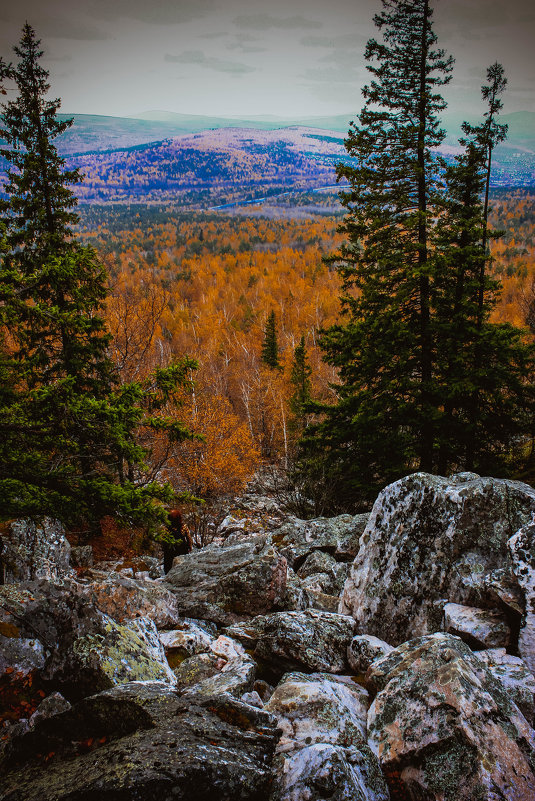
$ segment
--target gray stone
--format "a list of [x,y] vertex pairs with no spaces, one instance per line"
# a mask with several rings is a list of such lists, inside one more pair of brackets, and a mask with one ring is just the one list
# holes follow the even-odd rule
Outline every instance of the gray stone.
[[287,559],[290,566],[296,569],[303,563],[308,556],[316,551],[325,551],[333,555],[339,561],[349,561],[356,555],[359,545],[359,540],[369,517],[368,513],[354,516],[348,515],[342,515],[332,518],[318,518],[306,521],[295,518],[285,523],[271,535],[273,543]]
[[225,660],[212,653],[203,653],[185,659],[174,667],[174,671],[177,681],[177,687],[183,690],[187,689],[195,685],[204,680],[218,675],[225,664]]
[[71,709],[71,705],[59,692],[55,692],[44,698],[30,718],[29,722],[31,727],[35,728],[41,721],[49,719],[54,716],[65,712]]
[[28,639],[14,636],[6,637],[0,634],[0,677],[5,680],[13,681],[18,680],[44,668],[46,658],[45,650],[42,643],[36,639]]
[[13,521],[7,524],[5,530],[0,535],[0,583],[5,584],[43,579],[54,580],[70,573],[70,557],[71,547],[65,535],[65,529],[59,521],[46,517],[36,522],[28,519]]
[[226,693],[238,699],[245,693],[252,692],[256,675],[256,663],[250,658],[232,658],[222,667],[220,672],[199,681],[185,691],[186,695],[193,693],[200,696],[220,696]]
[[519,530],[509,541],[509,545],[513,567],[513,571],[517,581],[524,595],[525,603],[524,613],[522,618],[518,644],[519,653],[531,672],[535,674],[535,524],[530,523]]
[[535,733],[499,682],[463,641],[449,634],[433,634],[407,642],[373,664],[368,671],[368,681],[379,691],[368,713],[368,743],[378,757],[386,776],[401,782],[408,798],[424,798],[428,801],[495,801],[501,799],[524,801],[535,797]]
[[485,589],[486,577],[498,569],[511,569],[512,561],[507,544],[510,537],[531,518],[535,510],[535,491],[529,486],[516,482],[487,478],[452,484],[445,478],[418,473],[395,482],[380,493],[360,542],[360,548],[343,591],[340,611],[356,618],[359,632],[378,636],[395,645],[413,636],[441,630],[443,600],[464,605],[482,607],[496,605]]
[[[15,744],[2,783],[2,798],[11,801],[89,801],[99,799],[120,799],[124,801],[161,801],[178,797],[184,801],[260,801],[268,797],[271,780],[271,764],[278,735],[274,718],[265,712],[226,696],[211,698],[192,697],[180,698],[163,685],[133,683],[82,701],[68,712],[42,724]],[[37,747],[40,753],[54,752],[54,759],[45,763],[36,759]],[[93,743],[91,750],[81,750],[79,741],[89,737]]]
[[369,635],[356,635],[352,640],[348,647],[347,655],[349,664],[352,670],[359,675],[365,674],[374,661],[381,658],[389,653],[393,650],[392,646],[376,637]]
[[535,715],[535,678],[520,658],[506,653],[505,648],[494,648],[492,649],[478,651],[475,655],[486,664],[492,675],[502,683],[511,700],[516,704],[528,722],[533,726]]
[[376,757],[366,744],[346,748],[322,743],[303,748],[295,752],[277,757],[275,761],[275,777],[273,790],[270,797],[271,801],[342,801],[390,801],[390,795]]
[[388,801],[389,795],[376,758],[366,744],[366,718],[369,701],[367,691],[345,678],[324,674],[289,673],[284,676],[265,708],[276,716],[282,735],[277,747],[273,801],[302,801],[302,799],[350,801]]
[[113,572],[107,573],[94,571],[92,581],[84,587],[82,591],[91,603],[98,609],[120,623],[138,617],[150,617],[158,628],[174,628],[181,620],[176,596],[162,583],[150,580],[146,581],[140,580]]
[[211,644],[215,639],[213,635],[208,633],[205,628],[201,626],[195,621],[191,619],[185,618],[178,628],[172,630],[160,631],[159,636],[166,653],[172,652],[184,656],[189,656],[208,651]]
[[497,647],[505,647],[509,644],[510,632],[506,617],[502,612],[495,610],[479,609],[453,603],[447,603],[444,607],[444,631],[459,636],[469,644],[472,648],[481,649]]
[[221,625],[225,625],[266,613],[280,606],[285,597],[287,562],[271,544],[267,537],[255,537],[239,544],[222,547],[213,545],[178,558],[175,565],[166,577],[165,586],[175,594],[180,613],[185,616],[210,620]]
[[331,673],[342,673],[347,670],[347,647],[354,633],[354,621],[348,617],[332,613],[309,609],[301,612],[282,612],[256,618],[249,622],[232,626],[226,630],[229,635],[245,644],[245,648],[254,649],[254,656],[269,665],[274,671],[282,673],[288,670],[298,670],[323,671]]

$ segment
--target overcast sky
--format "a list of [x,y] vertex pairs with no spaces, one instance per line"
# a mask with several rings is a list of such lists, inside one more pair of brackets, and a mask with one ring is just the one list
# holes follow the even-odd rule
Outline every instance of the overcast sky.
[[[36,29],[46,52],[44,62],[51,73],[52,93],[62,98],[62,110],[71,113],[88,113],[121,116],[158,109],[191,114],[238,116],[268,114],[293,117],[354,112],[361,107],[360,89],[367,77],[363,59],[365,41],[374,34],[373,15],[382,8],[380,0],[223,0],[33,0],[0,1],[0,52],[8,61],[25,19]],[[435,28],[441,44],[456,58],[455,76],[447,92],[451,111],[462,114],[475,110],[487,66],[496,59],[504,65],[509,82],[504,111],[535,110],[535,3],[531,0],[435,0]]]

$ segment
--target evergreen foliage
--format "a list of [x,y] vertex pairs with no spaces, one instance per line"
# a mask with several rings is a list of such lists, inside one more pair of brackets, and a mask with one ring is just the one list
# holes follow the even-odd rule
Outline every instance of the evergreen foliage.
[[453,62],[436,44],[429,0],[383,0],[384,11],[374,19],[384,38],[369,41],[365,53],[372,79],[363,91],[366,102],[359,118],[361,127],[352,124],[345,145],[354,162],[339,166],[338,177],[347,179],[350,188],[340,195],[348,214],[341,228],[348,240],[332,258],[343,280],[341,304],[345,321],[322,332],[321,345],[328,363],[338,368],[337,404],[315,406],[324,419],[307,429],[303,438],[299,470],[308,484],[327,480],[336,487],[335,508],[355,509],[372,501],[379,488],[412,470],[447,471],[462,469],[503,470],[507,447],[522,428],[529,400],[525,385],[531,357],[515,328],[488,323],[499,285],[485,276],[487,208],[480,203],[492,146],[502,135],[494,120],[498,109],[494,91],[486,125],[473,130],[465,126],[464,152],[448,170],[434,149],[444,140],[438,117],[446,105],[438,89],[449,81]]
[[294,355],[291,369],[290,380],[293,390],[289,400],[289,406],[291,414],[290,425],[291,430],[301,432],[308,426],[308,408],[312,401],[311,390],[312,384],[311,380],[312,370],[309,364],[306,350],[304,334],[302,335],[299,343],[294,350]]
[[273,309],[268,316],[264,332],[264,339],[262,344],[261,357],[262,362],[272,369],[281,369],[279,358],[279,354],[276,325],[276,316]]
[[142,481],[145,453],[136,440],[136,431],[141,425],[167,431],[176,441],[190,436],[189,430],[161,413],[179,388],[187,385],[187,376],[194,363],[188,359],[158,372],[143,384],[119,385],[107,352],[110,340],[102,314],[107,291],[107,276],[95,253],[73,240],[71,226],[78,220],[73,210],[76,201],[69,187],[81,179],[75,171],[66,170],[53,142],[72,122],[57,122],[58,100],[46,101],[48,73],[38,64],[42,54],[33,29],[26,23],[16,54],[19,60],[15,67],[0,61],[0,84],[11,80],[17,88],[17,98],[3,104],[1,136],[8,144],[0,153],[10,164],[5,198],[0,205],[0,517],[49,514],[71,523],[95,526],[106,513],[148,523],[166,518],[160,501],[173,499],[170,487]]

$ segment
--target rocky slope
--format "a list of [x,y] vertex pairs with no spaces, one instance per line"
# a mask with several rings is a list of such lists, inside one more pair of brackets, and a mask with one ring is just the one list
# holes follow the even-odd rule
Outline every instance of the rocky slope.
[[1,531],[0,696],[5,721],[0,733],[0,801],[167,801],[231,801],[533,801],[535,795],[534,669],[535,663],[535,490],[523,484],[463,474],[448,479],[416,473],[384,489],[370,514],[304,521],[284,514],[271,499],[249,498],[223,522],[217,542],[177,559],[166,577],[156,559],[147,557],[126,569],[110,564],[92,565],[89,550],[71,548],[57,522],[14,521]]

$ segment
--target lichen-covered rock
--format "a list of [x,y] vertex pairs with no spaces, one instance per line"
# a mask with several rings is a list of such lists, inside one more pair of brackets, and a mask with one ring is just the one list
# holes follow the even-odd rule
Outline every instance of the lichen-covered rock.
[[346,678],[323,674],[290,673],[285,675],[264,708],[276,716],[282,735],[277,748],[273,801],[292,801],[334,799],[342,801],[388,801],[388,792],[377,761],[366,744],[366,718],[369,701],[367,692]]
[[505,614],[497,610],[481,609],[448,602],[444,607],[444,631],[459,636],[473,648],[480,649],[499,647],[505,647],[509,644],[510,636],[510,629]]
[[13,636],[7,637],[0,634],[0,678],[13,677],[20,677],[27,676],[37,670],[43,668],[46,660],[45,651],[42,643],[36,639],[29,639]]
[[211,644],[215,639],[214,635],[209,633],[204,626],[200,625],[197,621],[186,618],[178,624],[178,627],[171,630],[163,631],[159,633],[160,640],[167,654],[171,653],[183,656],[190,656],[208,651]]
[[368,743],[379,759],[386,775],[401,780],[408,798],[424,798],[428,801],[484,801],[527,801],[535,796],[535,733],[505,691],[502,685],[461,639],[445,634],[434,634],[407,642],[371,665],[367,678],[379,691],[368,713]]
[[177,682],[177,687],[181,690],[187,689],[208,678],[218,675],[226,663],[224,659],[210,652],[196,655],[187,658],[177,664],[174,668],[174,672]]
[[10,522],[0,534],[0,583],[5,584],[30,581],[40,579],[56,580],[70,572],[70,545],[65,535],[65,529],[59,521],[46,517],[39,521],[23,519]]
[[[265,712],[226,696],[211,699],[192,696],[181,698],[164,686],[133,684],[84,700],[66,713],[42,724],[16,743],[2,783],[2,801],[88,801],[94,799],[119,799],[123,801],[160,801],[176,797],[182,801],[267,801],[271,782],[271,764],[278,735],[274,718]],[[55,757],[45,763],[36,757],[36,753],[47,754],[54,751]],[[87,751],[88,736],[92,744],[91,750]]]
[[514,575],[524,595],[525,605],[520,631],[518,645],[519,653],[531,672],[535,674],[535,524],[531,523],[521,528],[509,541],[509,545],[513,566]]
[[[302,586],[308,589],[308,583],[313,576],[317,576],[322,584],[321,591],[330,594],[339,595],[343,588],[344,583],[348,576],[350,567],[347,562],[339,562],[329,553],[317,550],[309,554],[304,562],[297,571],[297,575],[301,580]],[[323,578],[326,575],[328,579]],[[322,576],[321,580],[318,576]]]
[[357,747],[343,747],[320,743],[276,758],[274,786],[269,801],[341,801],[390,801],[390,795],[376,757],[366,744],[362,743]]
[[356,618],[359,632],[379,636],[395,646],[413,636],[441,630],[443,605],[445,601],[471,606],[496,606],[495,600],[488,596],[485,585],[486,577],[497,569],[513,567],[507,543],[510,537],[532,518],[535,508],[535,490],[520,482],[482,478],[452,484],[447,478],[418,473],[395,482],[380,493],[360,542],[360,548],[343,591],[340,611]]
[[55,692],[44,698],[30,718],[29,723],[32,728],[36,728],[37,724],[56,715],[63,713],[71,709],[71,705],[59,692]]
[[165,585],[175,594],[180,613],[185,616],[209,620],[222,625],[264,614],[279,607],[284,600],[286,589],[287,561],[271,544],[267,537],[258,536],[237,544],[221,547],[213,545],[177,558],[171,571],[167,574]]
[[242,658],[233,658],[226,662],[219,672],[211,676],[202,679],[189,688],[185,693],[194,693],[200,696],[219,696],[226,693],[238,699],[244,694],[252,691],[256,675],[257,666],[253,659],[246,656]]
[[366,525],[369,515],[364,513],[356,516],[342,515],[332,518],[318,518],[306,521],[295,518],[285,523],[271,535],[273,542],[281,553],[286,557],[291,567],[297,569],[308,556],[316,551],[325,551],[331,554],[339,561],[349,561],[356,555],[359,545],[359,539]]
[[243,659],[246,655],[243,645],[230,637],[221,634],[219,637],[213,639],[209,646],[212,653],[227,660],[234,659]]
[[315,743],[329,743],[335,745],[344,745],[366,742],[366,721],[368,708],[370,703],[367,691],[350,680],[343,680],[339,677],[324,673],[307,674],[295,672],[284,675],[265,707],[270,712],[275,715],[282,733],[277,749],[279,753],[294,751]]
[[280,674],[286,671],[297,670],[322,671],[332,673],[344,673],[347,669],[347,647],[354,633],[354,621],[346,616],[309,609],[301,612],[282,612],[256,618],[246,623],[229,627],[226,631],[232,637],[244,643],[246,648],[254,648],[254,657],[268,664],[272,669]]
[[47,659],[39,674],[51,689],[60,691],[70,702],[127,681],[157,679],[174,683],[174,675],[167,664],[153,623],[149,620],[128,621],[127,625],[118,623],[94,607],[81,592],[76,582],[66,581],[60,584],[42,580],[33,583],[0,586],[0,624],[17,627],[23,639],[31,635],[43,645]]
[[491,649],[478,651],[475,655],[486,664],[492,675],[502,683],[510,698],[518,707],[528,722],[533,726],[535,715],[535,678],[520,658],[507,654],[504,648]]
[[306,589],[307,595],[309,599],[310,608],[333,613],[337,613],[339,604],[339,595],[332,595],[313,589]]
[[374,661],[381,658],[394,650],[392,646],[376,637],[369,635],[356,635],[352,640],[348,647],[347,657],[350,668],[358,675],[366,674],[368,669]]
[[139,617],[147,617],[152,619],[158,628],[174,628],[181,620],[176,595],[159,582],[135,579],[115,572],[105,573],[101,571],[93,571],[90,577],[91,581],[84,586],[83,592],[91,603],[101,611],[119,622],[125,621]]

